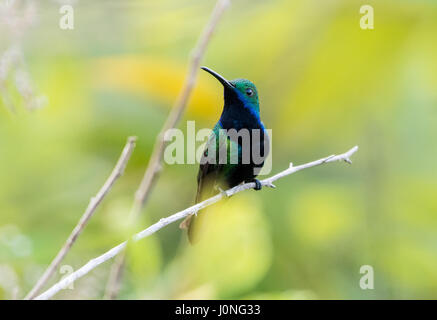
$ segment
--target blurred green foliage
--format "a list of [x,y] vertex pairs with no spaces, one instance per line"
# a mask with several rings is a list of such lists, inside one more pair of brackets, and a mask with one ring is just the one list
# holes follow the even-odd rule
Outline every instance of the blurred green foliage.
[[[437,181],[435,141],[437,137],[437,2],[429,0],[369,0],[375,11],[375,30],[363,30],[359,28],[361,0],[277,1],[233,0],[209,47],[203,63],[230,78],[246,77],[255,83],[260,93],[262,118],[267,128],[273,128],[273,172],[286,168],[290,161],[299,164],[360,145],[352,166],[334,164],[307,170],[279,181],[275,190],[245,192],[212,208],[208,237],[197,246],[188,246],[185,234],[174,224],[128,248],[128,263],[120,298],[205,298],[302,299],[437,298]],[[127,238],[127,218],[135,190],[143,174],[157,133],[180,89],[191,50],[215,1],[138,0],[134,1],[85,1],[75,4],[75,30],[67,31],[59,29],[59,6],[54,2],[38,3],[38,24],[26,32],[22,40],[24,57],[38,91],[48,97],[47,107],[30,112],[20,105],[20,96],[13,94],[18,111],[14,114],[0,104],[0,298],[10,299],[18,287],[18,298],[27,293],[63,244],[88,203],[109,174],[129,134],[138,136],[138,145],[123,177],[118,181],[64,261],[75,269]],[[172,165],[165,168],[135,231],[193,203],[196,186],[197,165]],[[213,78],[201,72],[181,128],[185,128],[185,120],[196,120],[196,128],[213,126],[222,109],[222,89]],[[75,290],[63,290],[56,298],[102,298],[111,263],[106,263],[75,283]],[[375,272],[375,290],[362,290],[359,285],[361,265],[372,265]],[[6,50],[12,38],[2,30],[0,34],[0,50]],[[64,275],[58,273],[52,283]]]

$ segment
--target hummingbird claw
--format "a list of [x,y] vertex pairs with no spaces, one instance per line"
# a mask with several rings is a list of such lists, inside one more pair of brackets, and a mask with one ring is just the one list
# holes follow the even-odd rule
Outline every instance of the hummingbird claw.
[[254,179],[255,187],[254,189],[257,190],[257,191],[262,189],[262,185],[260,181],[258,179]]

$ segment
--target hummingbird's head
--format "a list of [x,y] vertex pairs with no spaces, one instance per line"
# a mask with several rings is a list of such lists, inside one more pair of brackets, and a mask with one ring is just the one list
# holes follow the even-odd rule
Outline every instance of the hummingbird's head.
[[258,112],[259,112],[259,102],[258,93],[256,88],[254,84],[250,81],[246,79],[242,79],[228,80],[216,72],[206,67],[201,67],[201,68],[215,77],[224,87],[224,93],[225,105],[240,105],[251,108]]

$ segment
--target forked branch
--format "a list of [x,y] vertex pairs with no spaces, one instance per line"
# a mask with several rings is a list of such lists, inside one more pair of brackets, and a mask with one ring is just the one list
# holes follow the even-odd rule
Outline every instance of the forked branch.
[[[165,218],[160,219],[159,221],[133,236],[131,240],[138,241],[153,234],[159,230],[172,223],[195,213],[202,209],[220,201],[225,198],[249,189],[255,188],[256,184],[252,182],[237,186],[221,193]],[[119,254],[127,246],[127,240],[98,257],[91,260],[82,267],[54,285],[35,299],[47,300],[51,298],[58,292],[86,274],[98,266]],[[338,155],[333,155],[311,162],[297,166],[290,164],[289,168],[273,176],[260,181],[263,186],[271,187],[275,188],[274,182],[298,171],[305,169],[336,161],[344,161],[351,164],[350,158],[358,149],[357,145],[345,153]]]

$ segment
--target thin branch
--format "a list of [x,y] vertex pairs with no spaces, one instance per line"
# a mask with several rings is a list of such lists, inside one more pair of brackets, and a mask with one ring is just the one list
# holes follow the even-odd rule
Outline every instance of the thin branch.
[[[224,198],[229,197],[245,190],[255,188],[256,184],[252,182],[250,183],[242,184],[220,193],[210,198],[181,211],[160,220],[146,229],[136,234],[132,238],[133,241],[138,241],[153,234],[164,227],[172,223],[195,213],[202,214],[199,210],[218,202]],[[58,292],[86,274],[101,264],[114,257],[122,251],[127,246],[127,240],[96,258],[91,260],[82,267],[60,281],[35,299],[46,300],[52,298]],[[339,155],[334,155],[301,165],[297,166],[290,164],[289,168],[269,178],[260,181],[263,186],[275,188],[273,182],[301,170],[336,161],[344,161],[350,164],[351,162],[350,158],[358,149],[358,145],[343,154]]]
[[84,213],[63,246],[49,266],[33,288],[24,299],[33,299],[54,273],[57,268],[69,251],[88,222],[95,212],[97,208],[116,181],[123,173],[129,159],[135,146],[136,137],[129,137],[119,159],[112,172],[104,184],[98,192],[95,197],[91,198],[89,204]]
[[[202,32],[195,47],[192,52],[189,64],[189,70],[183,87],[173,107],[156,139],[153,151],[143,178],[135,194],[134,202],[129,216],[132,222],[136,221],[151,192],[161,170],[162,166],[163,155],[165,148],[165,142],[164,137],[166,132],[175,127],[180,120],[185,110],[190,97],[195,85],[200,64],[208,45],[217,26],[223,14],[230,4],[230,0],[218,0],[211,14],[210,18]],[[105,298],[110,299],[114,299],[117,295],[120,284],[118,283],[122,278],[122,267],[124,264],[124,254],[116,260],[111,269],[110,276],[105,292]]]

